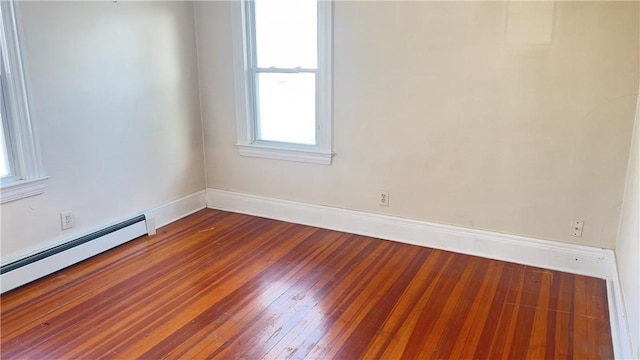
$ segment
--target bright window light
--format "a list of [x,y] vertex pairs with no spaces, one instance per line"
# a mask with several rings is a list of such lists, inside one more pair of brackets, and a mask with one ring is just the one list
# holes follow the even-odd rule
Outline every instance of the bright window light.
[[238,139],[237,146],[240,155],[255,157],[330,165],[333,157],[332,146],[331,96],[332,80],[332,0],[244,0],[232,2],[233,19],[235,92]]
[[0,4],[0,115],[2,122],[0,129],[0,204],[44,193],[46,187],[45,182],[47,176],[43,173],[33,124],[31,120],[26,81],[20,48],[20,40],[15,7],[17,3],[11,0],[2,0]]
[[257,66],[261,68],[294,68],[298,67],[312,69],[317,68],[317,2],[313,0],[255,0],[255,22]]
[[253,5],[253,25],[251,29],[254,34],[252,65],[254,74],[255,88],[254,112],[255,140],[308,145],[316,145],[316,80],[318,59],[317,44],[317,0],[254,0]]
[[[11,174],[11,169],[10,171],[8,156],[9,156],[6,144],[5,134],[4,131],[4,126],[0,127],[0,133],[1,137],[0,139],[1,143],[0,152],[1,150],[0,159],[0,177],[4,177]],[[4,123],[4,114],[0,110],[0,115],[1,113]]]
[[258,136],[259,140],[293,143],[312,145],[316,143],[315,122],[315,74],[260,73],[258,79],[259,106],[260,111],[258,122]]

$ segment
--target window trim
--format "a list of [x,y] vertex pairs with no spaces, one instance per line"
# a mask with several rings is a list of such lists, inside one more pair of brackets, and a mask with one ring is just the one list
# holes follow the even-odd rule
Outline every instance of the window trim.
[[256,141],[252,110],[254,106],[252,73],[248,55],[252,34],[249,33],[246,14],[247,1],[235,1],[231,3],[233,46],[234,74],[235,86],[237,138],[236,148],[241,156],[255,157],[330,165],[334,154],[332,150],[332,13],[332,1],[320,0],[318,4],[318,67],[316,71],[316,104],[317,145],[309,145],[277,142],[260,140]]
[[20,43],[20,34],[16,14],[17,10],[13,0],[0,2],[0,11],[2,18],[2,23],[0,44],[4,58],[6,74],[5,79],[5,96],[8,126],[10,133],[4,135],[9,138],[7,142],[12,144],[11,149],[13,160],[12,172],[15,176],[5,178],[0,185],[0,204],[44,193],[46,186],[44,182],[48,177],[43,172],[36,133],[32,120],[29,106],[26,79]]

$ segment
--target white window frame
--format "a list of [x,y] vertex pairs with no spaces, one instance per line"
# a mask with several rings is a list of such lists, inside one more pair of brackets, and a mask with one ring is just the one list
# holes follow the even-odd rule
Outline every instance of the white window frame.
[[0,4],[0,15],[2,19],[2,26],[0,26],[0,42],[3,58],[1,62],[4,67],[2,73],[3,92],[6,106],[6,127],[9,132],[5,133],[9,154],[12,158],[12,172],[11,176],[4,177],[0,183],[0,203],[4,203],[43,193],[46,187],[45,181],[48,177],[43,172],[36,134],[32,121],[29,106],[25,75],[19,37],[20,37],[16,14],[16,8],[13,0],[7,1],[2,0]]
[[327,165],[331,164],[333,155],[332,146],[332,0],[318,0],[318,64],[316,82],[316,145],[310,145],[256,140],[255,117],[253,113],[255,89],[251,80],[252,73],[250,57],[254,55],[249,53],[251,48],[251,33],[248,21],[246,0],[231,2],[236,106],[237,140],[236,145],[240,155],[245,156],[312,163]]

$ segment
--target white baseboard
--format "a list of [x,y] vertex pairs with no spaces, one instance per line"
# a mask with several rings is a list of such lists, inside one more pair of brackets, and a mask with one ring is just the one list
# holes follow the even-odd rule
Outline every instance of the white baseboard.
[[368,236],[410,244],[477,256],[601,278],[611,278],[615,273],[614,256],[611,250],[590,247],[459,227],[330,207],[289,201],[212,189],[207,189],[207,207],[254,215],[296,223]]
[[147,219],[153,219],[153,221],[156,225],[156,227],[161,227],[171,223],[198,211],[206,207],[206,193],[204,189],[181,198],[148,210],[143,212]]
[[[130,219],[145,214],[145,220],[136,223],[87,242],[4,273],[0,277],[0,291],[5,292],[33,281],[96,255],[144,235],[155,233],[156,224],[163,226],[202,209],[206,206],[204,189],[184,197],[137,214],[133,214],[125,219]],[[24,259],[67,243],[120,222],[110,223],[81,235],[51,244],[46,247],[11,260],[7,264]]]
[[614,348],[615,359],[633,359],[632,350],[629,335],[627,319],[623,302],[623,298],[619,280],[617,273],[610,279],[606,279],[607,285],[607,289],[608,303],[610,323]]
[[629,353],[625,320],[622,309],[614,254],[612,250],[584,246],[446,225],[318,205],[283,200],[208,188],[207,193],[207,207],[217,209],[241,213],[356,234],[487,258],[605,279],[607,283],[611,326],[616,358],[623,358]]

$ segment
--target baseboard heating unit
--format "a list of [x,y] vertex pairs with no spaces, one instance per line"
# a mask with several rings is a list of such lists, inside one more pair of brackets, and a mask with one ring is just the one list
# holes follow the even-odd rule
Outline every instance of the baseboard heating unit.
[[3,293],[65,268],[141,236],[147,234],[145,215],[140,215],[133,218],[72,240],[3,265],[0,268],[0,291]]

